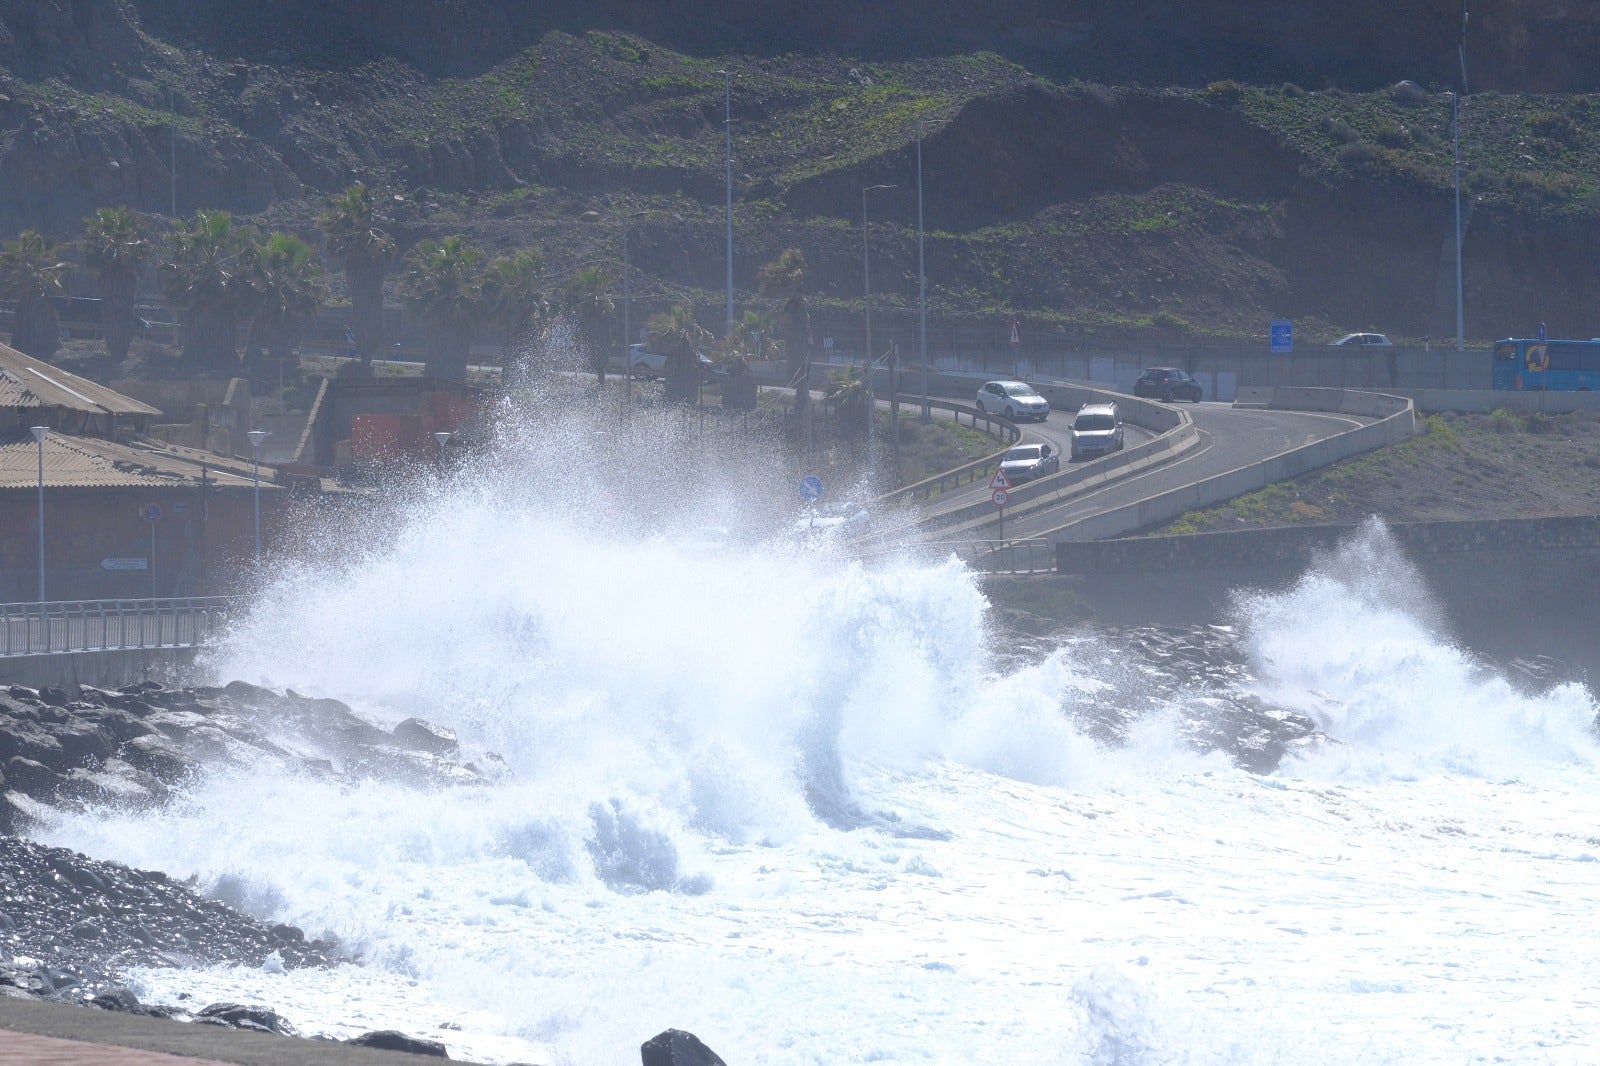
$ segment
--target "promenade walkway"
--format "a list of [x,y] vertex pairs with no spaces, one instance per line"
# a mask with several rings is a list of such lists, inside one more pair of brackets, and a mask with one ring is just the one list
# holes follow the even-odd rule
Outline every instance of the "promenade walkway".
[[0,1066],[261,1066],[417,1066],[440,1059],[400,1052],[376,1050],[332,1041],[284,1037],[206,1024],[188,1023],[120,1013],[87,1006],[75,1006],[0,996]]

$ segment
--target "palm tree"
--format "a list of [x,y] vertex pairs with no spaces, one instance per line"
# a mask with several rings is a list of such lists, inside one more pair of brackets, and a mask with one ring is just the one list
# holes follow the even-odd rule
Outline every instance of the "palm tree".
[[317,222],[326,236],[328,250],[341,260],[351,305],[351,328],[363,373],[370,373],[370,360],[383,344],[383,278],[395,252],[394,240],[375,224],[376,216],[373,199],[366,186],[358,181],[332,198]]
[[805,299],[806,260],[801,250],[790,248],[784,250],[777,259],[764,265],[760,272],[760,291],[763,296],[782,301],[779,318],[779,330],[789,384],[795,388],[796,413],[806,430],[808,459],[810,450],[811,400],[808,384],[810,375],[809,314]]
[[101,316],[107,354],[119,362],[126,357],[132,340],[139,281],[144,269],[154,256],[154,247],[137,215],[125,206],[100,208],[85,220],[85,230],[80,243],[88,267],[96,273],[101,301]]
[[163,285],[172,304],[182,312],[184,329],[183,358],[197,368],[212,368],[231,373],[237,366],[237,327],[240,316],[247,311],[253,295],[248,279],[254,230],[246,226],[235,227],[229,212],[199,210],[190,226],[173,233],[166,262],[161,268]]
[[7,298],[13,301],[15,308],[11,343],[16,349],[41,358],[51,356],[59,347],[59,313],[49,298],[63,293],[62,280],[70,265],[64,258],[64,249],[33,230],[26,230],[0,247],[0,275]]
[[777,334],[777,318],[771,311],[755,310],[745,310],[735,322],[733,329],[724,343],[725,351],[759,361],[775,358],[781,347]]
[[519,383],[525,374],[529,342],[547,325],[549,309],[542,287],[541,269],[543,265],[542,254],[534,249],[526,249],[509,256],[498,257],[489,264],[482,279],[482,291],[488,319],[500,333],[502,353],[502,386],[508,387]]
[[607,327],[611,322],[615,306],[609,291],[615,280],[600,267],[585,267],[575,272],[563,286],[564,308],[576,318],[587,361],[599,384],[604,385],[608,357],[609,332]]
[[273,359],[289,359],[299,341],[303,324],[314,316],[328,294],[323,268],[316,260],[313,248],[298,236],[275,231],[267,240],[252,245],[247,280],[253,292],[250,349],[265,348]]
[[834,417],[835,431],[840,438],[865,437],[865,408],[868,398],[865,380],[852,366],[841,371],[830,375],[824,389],[824,394],[827,399],[834,401]]
[[482,301],[482,279],[478,270],[484,254],[458,236],[449,236],[440,241],[426,239],[418,243],[407,258],[408,269],[402,280],[402,290],[408,305],[422,320],[426,329],[426,355],[425,374],[447,381],[465,381],[467,360]]
[[699,325],[693,305],[685,301],[651,317],[646,324],[646,335],[651,349],[668,356],[665,389],[666,399],[687,402],[698,397],[700,378],[700,351],[712,338],[712,334]]

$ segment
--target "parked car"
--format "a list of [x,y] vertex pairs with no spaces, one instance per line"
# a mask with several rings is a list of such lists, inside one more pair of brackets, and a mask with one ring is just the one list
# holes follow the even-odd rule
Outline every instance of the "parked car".
[[1008,450],[1002,458],[1000,468],[1008,480],[1014,484],[1060,472],[1060,454],[1050,443],[1035,444],[1019,444]]
[[[664,378],[667,372],[669,356],[665,354],[646,350],[643,344],[632,344],[629,351],[629,360],[633,378]],[[708,380],[713,377],[721,376],[721,369],[716,363],[703,353],[697,353],[703,380]]]
[[1078,412],[1074,420],[1071,432],[1071,448],[1073,460],[1111,453],[1122,449],[1124,442],[1124,427],[1116,404],[1086,404]]
[[1019,381],[991,381],[984,384],[977,392],[976,407],[984,413],[1000,415],[1011,421],[1031,419],[1043,422],[1049,417],[1049,402],[1029,385]]
[[1332,342],[1330,346],[1362,346],[1393,347],[1392,343],[1383,333],[1350,333]]
[[1198,403],[1203,397],[1203,386],[1183,369],[1170,367],[1147,368],[1134,383],[1134,395],[1139,397],[1154,398],[1167,402],[1183,399]]

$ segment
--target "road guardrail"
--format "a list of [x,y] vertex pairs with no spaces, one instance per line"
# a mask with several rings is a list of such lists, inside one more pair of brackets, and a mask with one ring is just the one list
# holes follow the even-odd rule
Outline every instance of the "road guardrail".
[[220,637],[237,602],[233,597],[196,597],[163,599],[71,601],[0,604],[0,658],[71,653],[202,647]]

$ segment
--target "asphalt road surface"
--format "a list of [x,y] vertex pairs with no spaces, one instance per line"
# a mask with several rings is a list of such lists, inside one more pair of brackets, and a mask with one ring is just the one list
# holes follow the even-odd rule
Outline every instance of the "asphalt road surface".
[[[1372,421],[1347,415],[1234,408],[1228,403],[1206,402],[1184,406],[1192,415],[1201,443],[1170,463],[1117,480],[1036,511],[1006,517],[1005,529],[1008,539],[1040,537],[1073,521],[1244,466]],[[992,518],[941,529],[935,535],[940,539],[958,539],[964,536],[981,537],[996,525]],[[974,493],[964,494],[966,503],[989,492],[981,484]],[[1060,430],[1070,427],[1064,418]]]

